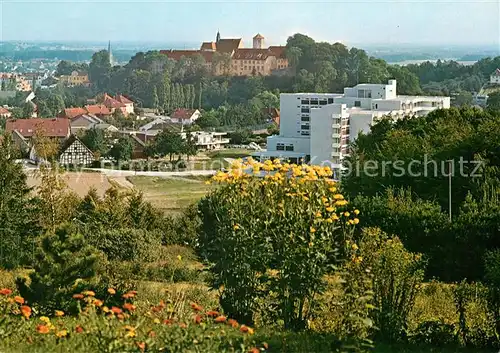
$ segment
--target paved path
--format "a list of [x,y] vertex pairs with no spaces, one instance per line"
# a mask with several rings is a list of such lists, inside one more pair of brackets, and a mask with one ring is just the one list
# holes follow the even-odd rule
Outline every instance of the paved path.
[[106,176],[115,177],[140,176],[148,176],[164,178],[175,177],[198,176],[211,176],[216,174],[218,172],[215,170],[197,170],[187,171],[171,172],[149,171],[138,171],[120,170],[102,169],[98,169],[84,168],[84,170],[99,172],[106,175]]

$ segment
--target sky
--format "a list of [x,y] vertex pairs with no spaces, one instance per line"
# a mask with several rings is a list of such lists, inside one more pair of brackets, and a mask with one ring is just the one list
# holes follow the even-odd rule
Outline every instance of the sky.
[[258,32],[266,37],[266,44],[284,44],[288,36],[298,32],[308,35],[319,41],[342,42],[348,45],[361,44],[474,45],[492,45],[500,48],[500,0],[477,1],[447,0],[395,0],[375,1],[371,0],[317,1],[221,1],[217,2],[201,1],[142,1],[136,0],[106,1],[94,0],[88,1],[0,0],[0,40],[116,41],[178,43],[194,43],[213,40],[218,29],[223,38],[242,37],[247,46],[251,45],[251,38]]

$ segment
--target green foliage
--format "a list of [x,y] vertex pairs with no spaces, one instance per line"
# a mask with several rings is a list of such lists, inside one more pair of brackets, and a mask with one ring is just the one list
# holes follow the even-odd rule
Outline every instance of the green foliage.
[[23,171],[22,165],[14,162],[17,155],[16,150],[10,135],[4,135],[0,145],[0,256],[0,268],[13,268],[31,263],[32,257],[32,252],[34,247],[35,239],[40,232],[38,224],[38,200],[30,195],[31,190],[27,184],[27,178]]
[[441,347],[445,346],[456,345],[456,330],[455,326],[451,324],[447,324],[442,321],[435,320],[431,321],[426,321],[421,323],[416,330],[414,334],[411,338],[414,342],[420,344],[424,344],[435,347]]
[[93,152],[98,154],[102,156],[106,155],[108,148],[105,135],[102,129],[91,128],[93,129],[86,130],[85,134],[81,139],[84,144]]
[[127,137],[120,137],[116,143],[112,146],[108,153],[108,155],[118,162],[122,161],[126,161],[131,159],[133,149],[133,145],[131,139]]
[[495,112],[498,114],[500,114],[500,91],[498,91],[488,95],[487,103],[487,107],[490,111]]
[[106,280],[102,277],[104,262],[104,258],[92,247],[87,244],[83,236],[68,224],[56,230],[55,234],[49,234],[42,239],[41,246],[36,255],[36,261],[34,261],[34,271],[30,273],[29,279],[19,277],[16,281],[19,292],[40,314],[52,315],[56,309],[74,313],[77,309],[76,304],[71,298],[72,294],[79,293],[87,289],[95,289],[100,288],[103,292],[106,288]]

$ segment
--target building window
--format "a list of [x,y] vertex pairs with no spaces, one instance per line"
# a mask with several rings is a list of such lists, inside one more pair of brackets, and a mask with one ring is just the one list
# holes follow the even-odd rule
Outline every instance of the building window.
[[361,107],[361,101],[355,101],[354,104],[355,107]]
[[336,125],[339,125],[340,123],[340,118],[336,117],[337,118],[332,118],[332,123]]
[[310,132],[308,131],[301,131],[301,135],[304,136],[309,136],[310,134]]
[[318,105],[319,103],[318,104],[318,99],[311,99],[311,100],[310,104],[313,105]]
[[282,143],[277,143],[276,148],[276,150],[280,151],[284,151],[285,149],[285,145]]
[[294,151],[294,145],[292,144],[288,144],[290,145],[286,145],[285,150],[288,151]]
[[310,121],[310,117],[305,115],[302,115],[301,117],[301,121],[304,122],[308,122]]
[[340,129],[338,128],[333,128],[332,130],[332,134],[340,134]]
[[334,99],[332,98],[328,98],[328,104],[333,104],[334,103]]
[[304,107],[301,108],[301,113],[310,113],[310,108]]
[[334,138],[332,138],[332,143],[335,144],[340,144],[340,138],[336,137]]
[[302,99],[301,102],[302,105],[309,105],[309,100],[307,99]]
[[319,105],[326,105],[327,104],[327,100],[325,99],[323,99],[319,101]]
[[308,130],[311,128],[309,127],[311,126],[302,124],[301,127],[302,130]]

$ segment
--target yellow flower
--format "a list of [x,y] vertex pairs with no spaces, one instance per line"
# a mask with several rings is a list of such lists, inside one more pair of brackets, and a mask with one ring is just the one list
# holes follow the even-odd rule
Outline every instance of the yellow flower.
[[337,194],[332,197],[337,200],[342,200],[344,199],[343,195],[339,194]]
[[334,207],[330,207],[332,206],[326,208],[327,213],[328,212],[333,212],[335,210]]
[[359,215],[360,211],[356,209],[353,211],[355,215]]
[[359,219],[358,218],[354,218],[356,219],[353,219],[354,224],[358,224],[359,223]]
[[241,227],[237,224],[235,224],[233,227],[234,230],[237,230]]
[[357,245],[357,244],[354,243],[351,247],[353,251],[354,250],[355,251],[359,249]]
[[182,260],[182,256],[180,255],[178,255],[177,258],[180,262]]
[[44,316],[40,317],[40,321],[47,323],[50,323],[50,319],[48,318],[49,317]]
[[62,331],[58,331],[56,334],[57,337],[60,338],[66,337],[68,333],[67,330],[60,330]]
[[345,217],[349,217],[350,215],[350,213],[349,212],[345,212],[344,215]]
[[315,233],[316,231],[317,230],[313,227],[310,227],[310,231],[311,233]]
[[154,321],[155,324],[160,324],[160,322],[161,322],[159,318],[155,318]]
[[328,223],[333,223],[333,220],[331,218],[327,218],[326,221]]
[[63,311],[59,310],[55,310],[55,315],[56,317],[60,317],[64,316],[65,313]]
[[321,218],[322,216],[321,212],[318,211],[315,215],[317,218]]
[[329,191],[333,193],[337,191],[337,188],[333,187],[332,187],[328,189],[330,190]]

